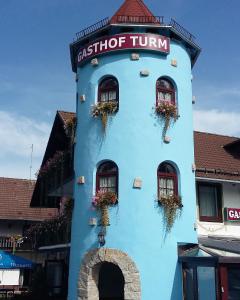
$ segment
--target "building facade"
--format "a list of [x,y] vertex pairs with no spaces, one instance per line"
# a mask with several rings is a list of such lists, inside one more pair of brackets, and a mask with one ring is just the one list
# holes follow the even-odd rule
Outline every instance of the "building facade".
[[[173,20],[166,26],[162,18],[154,16],[142,1],[127,0],[111,19],[105,20],[79,33],[75,42],[70,46],[73,70],[76,74],[77,86],[77,125],[75,151],[75,183],[74,194],[75,204],[72,225],[69,286],[68,300],[82,299],[126,299],[130,300],[169,299],[180,300],[183,296],[181,263],[178,262],[178,245],[197,243],[197,235],[194,227],[195,219],[195,186],[192,111],[192,96],[191,71],[200,51],[199,47],[193,42],[193,37]],[[112,204],[106,196],[113,197]]]
[[53,210],[57,213],[54,218],[45,222],[39,226],[32,228],[30,236],[34,242],[35,248],[44,258],[44,277],[47,283],[47,296],[60,297],[60,299],[66,299],[68,284],[68,272],[70,244],[71,228],[71,216],[73,207],[73,203],[72,199],[73,195],[73,150],[75,126],[75,113],[61,111],[57,111],[47,146],[38,174],[31,201],[31,208],[37,210],[42,207],[46,210]]
[[[34,265],[44,265],[45,257],[43,253],[38,253],[33,246],[32,242],[26,239],[26,234],[29,228],[35,224],[55,217],[57,213],[57,210],[53,208],[31,208],[30,204],[35,184],[35,181],[31,180],[11,178],[0,177],[0,249],[1,253],[0,278],[0,288],[6,290],[28,290],[31,280],[31,270]],[[11,262],[15,260],[15,265]]]
[[195,132],[195,151],[196,167],[197,207],[197,220],[196,225],[198,234],[199,246],[210,255],[213,263],[215,259],[215,278],[216,284],[215,291],[217,299],[226,300],[235,300],[240,299],[240,233],[239,229],[240,213],[240,139],[236,137],[223,136],[214,134]]

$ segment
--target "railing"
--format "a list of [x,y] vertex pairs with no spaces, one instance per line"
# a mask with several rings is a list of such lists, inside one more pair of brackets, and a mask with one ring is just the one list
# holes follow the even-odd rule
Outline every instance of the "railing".
[[[14,244],[14,242],[12,238],[10,237],[0,237],[0,248],[3,249],[8,249],[13,248]],[[18,247],[21,245],[18,243],[16,243],[16,247]]]
[[123,23],[140,24],[162,24],[163,22],[163,16],[130,16],[116,15],[118,16],[114,17],[114,21],[116,21],[116,23]]
[[182,35],[190,41],[194,42],[195,38],[195,36],[193,35],[179,24],[173,19],[171,19],[171,21],[169,25],[173,27],[176,31]]
[[0,249],[6,249],[10,250],[11,249],[15,249],[16,251],[21,250],[28,250],[32,249],[32,245],[29,243],[21,239],[18,241],[14,241],[14,239],[10,237],[0,237]]
[[40,247],[57,245],[62,244],[66,244],[70,243],[71,237],[71,231],[70,226],[72,225],[68,224],[70,225],[66,225],[66,228],[58,230],[53,232],[47,231],[46,233],[36,236],[36,238],[35,243],[33,243],[35,248],[40,248]]
[[[116,23],[120,23],[143,24],[162,24],[163,22],[163,16],[125,16],[119,15],[113,18]],[[76,36],[77,40],[82,38],[90,34],[95,32],[100,29],[110,24],[110,20],[108,17],[88,27],[77,33],[76,32]]]
[[108,17],[88,27],[77,33],[76,34],[77,39],[80,39],[100,29],[108,25],[110,21]]
[[[162,16],[128,16],[118,15],[114,17],[113,18],[113,22],[115,22],[121,24],[147,24],[164,25],[164,17]],[[108,17],[92,25],[77,33],[76,32],[76,36],[77,40],[78,40],[95,32],[105,27],[110,24],[110,20]],[[169,25],[184,37],[189,40],[189,41],[194,42],[195,38],[195,36],[188,31],[173,19],[171,19],[171,21]]]

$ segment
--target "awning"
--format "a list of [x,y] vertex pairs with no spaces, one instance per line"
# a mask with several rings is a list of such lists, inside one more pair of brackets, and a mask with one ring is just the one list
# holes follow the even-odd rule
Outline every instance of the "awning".
[[178,261],[182,263],[190,263],[201,264],[216,265],[218,260],[217,256],[213,256],[207,252],[200,248],[201,247],[197,244],[185,243],[178,243]]
[[0,269],[14,269],[29,268],[33,268],[34,264],[35,263],[27,259],[17,256],[14,255],[4,251],[0,250]]
[[210,248],[218,250],[220,250],[233,253],[240,254],[240,240],[233,237],[221,236],[199,236],[198,240],[200,245]]

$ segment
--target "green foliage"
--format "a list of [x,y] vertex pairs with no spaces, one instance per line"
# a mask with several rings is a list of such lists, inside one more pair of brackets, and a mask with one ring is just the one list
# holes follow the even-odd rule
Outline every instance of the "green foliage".
[[71,221],[72,217],[73,203],[73,199],[68,199],[70,200],[66,201],[62,215],[52,219],[43,221],[33,225],[29,228],[26,234],[27,239],[31,240],[36,247],[40,243],[46,244],[46,242],[54,243],[58,243],[58,239],[63,239],[59,242],[68,242],[68,238],[70,235]]
[[110,101],[106,102],[99,102],[95,105],[92,106],[92,116],[96,118],[96,117],[100,117],[101,119],[104,133],[105,133],[107,125],[108,120],[108,116],[117,112],[118,108],[118,102],[116,101]]
[[166,196],[161,196],[159,200],[158,201],[160,205],[161,205],[163,209],[164,215],[165,228],[166,234],[170,233],[170,232],[177,217],[181,215],[181,211],[183,206],[182,203],[181,197],[176,195],[164,195]]
[[166,133],[170,125],[171,121],[175,122],[178,118],[178,113],[176,105],[173,104],[167,101],[160,101],[157,105],[155,109],[156,116],[157,115],[165,119],[163,120],[165,121],[162,135],[163,139],[166,135]]
[[92,204],[95,208],[99,210],[101,214],[101,225],[105,227],[109,225],[109,219],[108,208],[109,206],[113,206],[117,204],[117,196],[115,192],[101,190],[97,192],[97,194],[93,197],[92,202]]

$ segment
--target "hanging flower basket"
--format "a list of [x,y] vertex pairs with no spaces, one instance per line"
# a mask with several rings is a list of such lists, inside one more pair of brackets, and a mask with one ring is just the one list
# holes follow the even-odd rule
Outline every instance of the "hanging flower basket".
[[109,226],[109,220],[108,207],[115,206],[117,203],[117,197],[116,193],[109,191],[98,191],[96,195],[93,197],[92,202],[93,207],[100,211],[101,215],[101,225],[104,226],[104,227]]
[[181,215],[181,211],[183,206],[181,197],[177,195],[167,195],[163,196],[163,194],[158,201],[159,205],[161,205],[163,209],[164,215],[164,220],[166,227],[165,229],[167,234],[168,233],[170,232],[175,221],[177,217],[178,217]]
[[61,151],[57,151],[53,156],[52,158],[48,159],[44,165],[40,168],[36,175],[38,178],[43,177],[48,174],[51,170],[59,168],[63,165],[64,159],[67,153],[68,152]]
[[118,108],[118,102],[116,101],[109,101],[107,102],[99,102],[96,104],[92,106],[92,113],[91,111],[92,116],[96,118],[99,117],[101,118],[102,125],[104,133],[105,133],[107,125],[108,120],[108,116],[113,114],[117,112]]
[[68,200],[64,203],[64,207],[62,213],[50,219],[40,222],[31,225],[29,229],[26,232],[24,239],[32,242],[33,246],[36,247],[40,245],[44,245],[50,241],[54,241],[54,243],[58,243],[60,244],[64,243],[68,243],[70,239],[71,225],[73,208],[74,204],[72,199],[66,199]]
[[167,101],[161,101],[156,105],[155,110],[156,115],[161,117],[164,118],[164,124],[162,136],[164,140],[166,133],[172,121],[175,122],[178,118],[179,117],[178,114],[177,106]]
[[70,118],[72,119],[67,120],[65,125],[64,127],[66,134],[70,139],[71,141],[71,145],[73,145],[74,144],[76,128],[77,122],[77,118],[75,117]]

